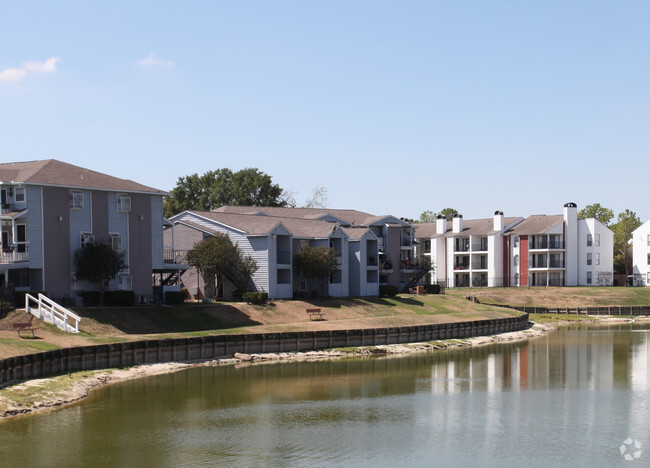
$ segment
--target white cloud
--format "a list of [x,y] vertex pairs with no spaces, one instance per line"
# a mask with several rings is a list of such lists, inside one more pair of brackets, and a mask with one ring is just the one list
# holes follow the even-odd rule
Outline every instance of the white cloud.
[[60,61],[60,58],[56,57],[51,57],[43,62],[31,61],[24,62],[21,68],[8,68],[0,72],[0,82],[9,82],[13,81],[16,82],[20,81],[26,77],[28,73],[51,73],[56,71],[56,63]]
[[60,61],[60,58],[56,57],[52,57],[43,62],[35,62],[31,61],[23,63],[23,67],[28,71],[39,73],[47,73],[56,71],[56,63]]
[[138,61],[138,64],[145,66],[161,66],[170,67],[174,65],[173,61],[166,60],[156,57],[155,53],[150,53],[147,57]]
[[13,68],[9,68],[0,72],[0,82],[21,81],[26,75],[26,71],[22,69]]

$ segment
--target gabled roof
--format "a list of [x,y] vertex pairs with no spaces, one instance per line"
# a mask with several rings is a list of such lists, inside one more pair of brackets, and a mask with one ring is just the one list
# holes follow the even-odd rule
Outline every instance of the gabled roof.
[[377,238],[374,234],[369,228],[363,227],[352,227],[354,228],[346,227],[342,227],[341,230],[348,236],[351,241],[357,241],[363,238],[366,233],[370,233],[373,238]]
[[[436,223],[418,223],[414,224],[416,238],[447,237],[452,237],[460,235],[488,235],[498,233],[494,229],[494,218],[485,218],[487,219],[463,220],[463,230],[459,233],[453,232],[453,221],[447,221],[447,231],[444,233],[437,233]],[[504,217],[504,226],[507,227],[523,220],[521,217]]]
[[338,209],[300,208],[275,207],[238,206],[228,205],[213,210],[214,212],[248,214],[261,214],[286,218],[311,219],[321,219],[329,215],[341,221],[341,224],[348,224],[351,226],[367,226],[379,224],[384,224],[385,222],[409,225],[409,223],[402,221],[395,217],[390,215],[384,215],[378,216],[356,210]]
[[[251,214],[226,213],[211,211],[187,211],[191,214],[232,228],[248,235],[268,235],[276,226],[281,225],[285,227],[294,237],[303,238],[329,238],[339,226],[326,221],[305,219],[279,217],[275,216],[262,216]],[[172,220],[179,219],[182,213],[173,217]]]
[[522,235],[533,235],[546,233],[564,221],[564,215],[532,215],[506,232]]
[[128,180],[118,178],[53,159],[47,160],[7,163],[0,164],[0,183],[20,183],[30,185],[36,185],[59,186],[71,188],[109,190],[167,195],[169,193]]

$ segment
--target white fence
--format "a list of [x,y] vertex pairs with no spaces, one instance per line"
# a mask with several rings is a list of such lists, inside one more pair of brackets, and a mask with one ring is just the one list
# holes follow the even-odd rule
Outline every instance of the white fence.
[[[69,333],[79,333],[79,323],[82,319],[79,316],[39,293],[38,299],[28,294],[25,295],[25,311],[44,321],[50,323]],[[70,324],[74,320],[74,326]],[[34,308],[32,304],[37,304]]]

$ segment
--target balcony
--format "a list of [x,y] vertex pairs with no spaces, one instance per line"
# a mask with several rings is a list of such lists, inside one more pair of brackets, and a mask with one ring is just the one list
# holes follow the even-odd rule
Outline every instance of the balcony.
[[548,240],[548,239],[543,238],[541,239],[535,239],[530,245],[530,250],[560,250],[564,249],[564,242],[560,240],[552,239]]
[[29,262],[29,256],[28,252],[8,252],[0,254],[0,264],[9,264],[25,262]]
[[164,263],[171,264],[187,264],[187,258],[188,250],[164,249],[164,253],[163,257],[164,259]]
[[287,250],[278,250],[277,253],[277,264],[283,264],[290,265],[291,263],[291,251]]
[[401,239],[401,246],[404,247],[409,247],[413,245],[414,243],[414,239],[413,237],[403,236]]

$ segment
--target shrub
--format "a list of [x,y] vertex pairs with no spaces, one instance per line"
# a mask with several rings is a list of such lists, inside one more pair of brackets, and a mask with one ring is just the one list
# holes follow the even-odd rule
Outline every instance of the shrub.
[[39,293],[46,295],[45,291],[33,290],[27,291],[16,291],[14,295],[14,302],[16,308],[25,308],[25,294],[29,294],[33,297],[38,298]]
[[397,295],[398,293],[398,289],[396,286],[390,285],[381,285],[379,288],[379,296],[382,297],[393,297]]
[[243,300],[248,303],[257,304],[263,304],[267,301],[268,297],[268,292],[247,292],[243,294]]
[[101,291],[83,291],[81,294],[84,306],[99,306],[101,302]]
[[441,290],[441,289],[440,285],[436,284],[426,284],[425,286],[424,284],[424,289],[425,293],[430,294],[439,294]]
[[109,306],[133,306],[135,303],[135,295],[134,291],[118,290],[113,291],[106,291],[104,294],[104,305]]
[[165,303],[169,305],[181,305],[185,300],[187,294],[183,291],[167,291],[165,294]]

